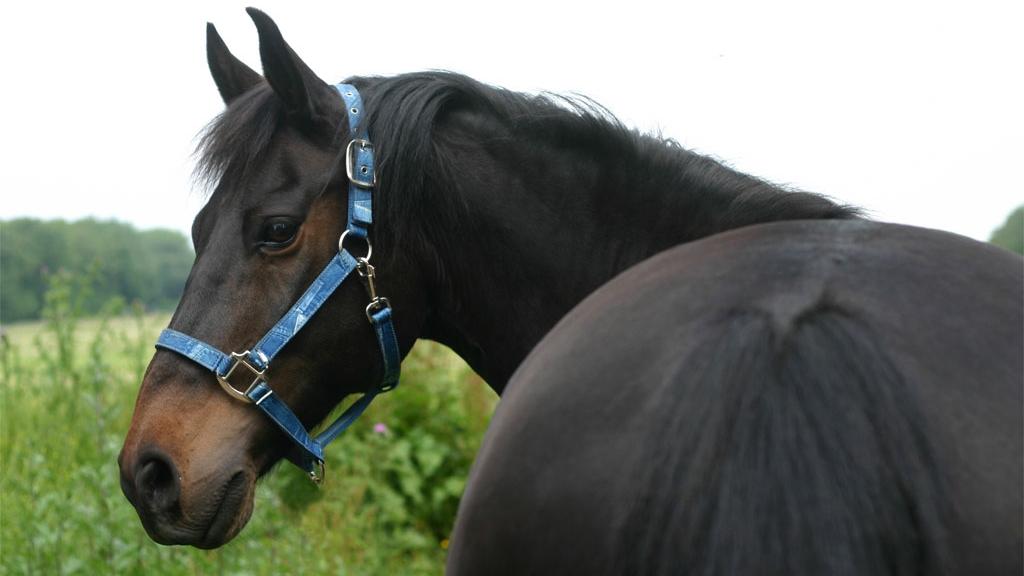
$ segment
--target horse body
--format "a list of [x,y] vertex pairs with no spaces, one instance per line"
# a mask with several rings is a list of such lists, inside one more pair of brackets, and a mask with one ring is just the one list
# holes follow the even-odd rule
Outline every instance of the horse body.
[[[615,287],[658,264],[679,273],[661,286],[671,302],[689,290],[689,306],[772,312],[755,318],[745,346],[762,357],[800,310],[822,294],[834,296],[860,352],[896,384],[878,425],[823,436],[851,454],[847,460],[790,457],[790,464],[833,476],[865,463],[865,474],[893,474],[890,462],[905,456],[924,469],[902,484],[911,495],[877,502],[857,493],[844,503],[903,519],[901,509],[948,489],[968,511],[938,507],[935,518],[922,513],[924,548],[931,555],[949,525],[1020,535],[996,521],[1021,512],[1018,498],[1002,515],[989,512],[990,495],[1013,498],[1008,482],[1020,478],[1019,415],[1005,412],[1019,403],[1019,366],[998,342],[1020,342],[1020,306],[1005,294],[1015,288],[1004,276],[1021,261],[963,239],[856,221],[857,212],[814,194],[786,191],[660,139],[631,132],[593,104],[505,92],[450,73],[350,79],[362,94],[370,137],[378,151],[372,234],[378,290],[392,302],[399,347],[404,354],[420,336],[453,347],[499,394],[528,353],[565,314],[601,285],[621,273]],[[697,399],[716,411],[731,407],[698,386],[711,377],[686,380],[674,388],[668,375],[686,372],[682,351],[702,344],[699,322],[666,307],[656,290],[639,298],[636,294],[608,303],[607,318],[632,310],[618,329],[598,323],[555,331],[590,347],[576,364],[554,334],[520,372],[508,399],[503,399],[460,515],[450,567],[471,574],[491,557],[544,573],[570,571],[587,547],[613,571],[660,570],[678,558],[638,527],[648,515],[683,540],[706,532],[672,524],[697,518],[704,529],[717,512],[676,516],[677,479],[693,499],[709,490],[708,480],[681,467],[689,446],[709,451],[707,472],[724,466],[712,456],[729,448],[722,433],[694,437],[691,414],[701,406],[663,395],[697,386]],[[246,351],[297,300],[336,252],[346,216],[345,140],[351,126],[335,91],[304,65],[266,15],[250,10],[260,34],[263,77],[233,57],[211,26],[208,33],[208,63],[227,108],[204,136],[200,170],[217,185],[192,228],[198,258],[170,327],[227,352]],[[224,395],[214,377],[178,354],[159,350],[148,368],[121,456],[122,488],[157,541],[215,547],[233,538],[249,519],[256,479],[292,449],[287,438],[257,411]],[[381,378],[380,351],[365,318],[366,295],[358,282],[343,283],[268,368],[269,386],[309,429],[347,394],[365,391]],[[724,518],[800,519],[803,502],[788,502],[754,515],[749,502]],[[989,450],[993,465],[959,473],[957,466],[985,451],[953,457],[947,451],[971,451],[969,441]],[[952,335],[921,329],[948,321],[972,336],[958,352],[948,350]],[[794,220],[833,220],[834,228],[784,225],[761,237],[762,223]],[[680,442],[654,442],[657,418],[671,418]],[[735,468],[729,473],[753,483],[770,466]],[[862,409],[885,386],[865,384],[854,398]],[[681,243],[679,259],[662,257],[623,274],[629,267]],[[863,547],[900,540],[853,530]],[[828,395],[816,398],[819,417],[835,415],[837,404]],[[719,377],[739,400],[747,398],[738,378]],[[721,563],[730,556],[720,548],[691,548]],[[946,380],[934,390],[917,388],[931,379],[930,369]],[[547,546],[556,542],[580,552],[557,557]],[[937,259],[960,255],[942,276]],[[765,489],[749,501],[770,502],[777,494]],[[650,345],[624,355],[625,346],[648,339]],[[978,294],[996,289],[1001,294],[986,305]],[[523,565],[508,558],[517,551],[534,558]],[[622,424],[603,429],[602,413]],[[893,278],[870,269],[889,265]]]
[[1021,571],[1021,329],[1005,323],[1005,317],[1022,319],[1020,261],[1009,253],[945,233],[876,223],[807,221],[750,227],[674,248],[631,269],[596,291],[559,323],[524,362],[507,387],[477,459],[460,510],[448,563],[451,574],[716,574],[739,573],[806,574],[1007,574]]

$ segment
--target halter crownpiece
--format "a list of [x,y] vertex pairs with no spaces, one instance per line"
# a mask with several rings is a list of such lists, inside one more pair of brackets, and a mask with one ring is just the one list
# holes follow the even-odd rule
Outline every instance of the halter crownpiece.
[[[323,449],[358,418],[377,395],[395,388],[399,381],[401,356],[392,321],[392,311],[389,301],[376,293],[376,273],[369,261],[372,254],[368,233],[373,220],[372,195],[376,180],[374,165],[374,149],[363,121],[363,103],[357,89],[348,83],[335,86],[346,106],[351,139],[346,148],[345,160],[348,179],[348,211],[346,228],[339,239],[338,252],[302,296],[250,351],[227,354],[202,341],[172,329],[164,329],[155,345],[182,355],[214,373],[224,391],[237,400],[253,404],[271,419],[301,450],[299,454],[289,453],[289,459],[308,473],[315,484],[321,484],[324,478]],[[273,393],[266,376],[271,361],[320,308],[354,269],[362,279],[371,298],[365,312],[374,331],[383,359],[384,373],[380,383],[362,396],[316,437],[312,439],[295,413]],[[355,258],[344,248],[344,241],[350,236],[365,240],[368,249],[366,256]]]

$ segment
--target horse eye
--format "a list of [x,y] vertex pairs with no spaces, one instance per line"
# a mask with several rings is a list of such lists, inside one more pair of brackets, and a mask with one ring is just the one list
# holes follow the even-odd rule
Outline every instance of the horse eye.
[[266,221],[262,228],[259,239],[259,244],[264,247],[274,249],[282,248],[292,243],[296,236],[299,227],[299,223],[289,218],[273,218]]

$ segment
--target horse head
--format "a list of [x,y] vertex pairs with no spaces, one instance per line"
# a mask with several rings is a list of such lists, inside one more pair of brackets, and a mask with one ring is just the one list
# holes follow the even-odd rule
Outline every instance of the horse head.
[[[216,182],[212,195],[193,223],[192,236],[197,255],[181,300],[169,327],[226,352],[249,350],[300,299],[339,252],[339,239],[346,228],[348,175],[345,160],[351,116],[338,92],[314,74],[286,43],[274,22],[260,11],[248,9],[259,33],[263,77],[233,56],[211,24],[206,32],[209,70],[227,107],[202,139],[201,173]],[[296,447],[260,410],[221,389],[217,375],[181,354],[159,349],[145,372],[130,428],[119,458],[122,487],[152,538],[160,543],[216,547],[236,536],[252,513],[255,481],[283,457],[291,456]],[[367,291],[362,282],[344,281],[313,317],[295,319],[295,336],[262,376],[282,403],[289,407],[306,429],[323,419],[347,394],[368,391],[380,381],[384,365],[373,328],[367,321]],[[413,333],[422,316],[415,270],[379,248],[373,259],[381,288],[400,307],[398,335]],[[346,247],[368,261],[369,244],[354,237]],[[411,347],[413,337],[397,341],[403,354]]]

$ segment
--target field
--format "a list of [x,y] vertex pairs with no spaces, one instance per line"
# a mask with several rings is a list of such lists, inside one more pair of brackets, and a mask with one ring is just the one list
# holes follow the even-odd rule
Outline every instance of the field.
[[254,516],[238,538],[217,551],[155,545],[146,535],[136,515],[120,491],[116,458],[128,425],[141,376],[152,353],[152,343],[169,318],[165,315],[110,313],[101,318],[78,319],[68,291],[49,296],[46,321],[5,327],[0,352],[0,409],[0,574],[441,574],[453,518],[469,467],[497,398],[457,357],[441,346],[420,342],[403,364],[403,380],[398,390],[378,399],[360,421],[327,450],[327,478],[323,488],[316,489],[301,472],[289,465],[278,466],[258,486]]

